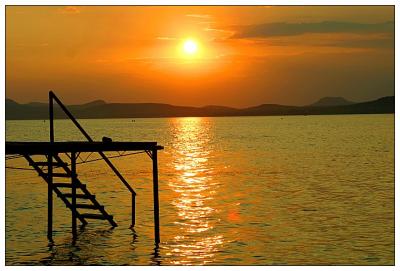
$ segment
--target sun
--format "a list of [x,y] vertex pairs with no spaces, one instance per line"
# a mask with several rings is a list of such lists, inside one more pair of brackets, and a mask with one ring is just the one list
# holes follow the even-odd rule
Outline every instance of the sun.
[[188,55],[195,55],[198,51],[198,45],[196,41],[192,39],[186,39],[183,44],[183,48],[182,48],[184,53]]

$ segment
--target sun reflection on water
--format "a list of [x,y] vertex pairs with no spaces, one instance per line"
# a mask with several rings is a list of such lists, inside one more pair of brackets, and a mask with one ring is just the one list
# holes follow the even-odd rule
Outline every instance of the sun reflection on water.
[[206,264],[213,261],[214,253],[218,251],[220,246],[223,242],[223,236],[212,231],[217,221],[213,215],[217,210],[210,204],[213,200],[216,194],[219,183],[213,180],[213,170],[208,163],[212,149],[210,142],[212,138],[212,128],[205,118],[178,118],[172,120],[175,138],[172,148],[175,148],[177,155],[174,160],[173,165],[177,173],[177,177],[171,179],[168,183],[172,190],[176,193],[176,197],[171,201],[176,210],[178,219],[174,223],[179,226],[180,234],[175,236],[171,246],[170,254],[174,256],[180,260],[172,262],[175,264],[197,264],[201,263]]

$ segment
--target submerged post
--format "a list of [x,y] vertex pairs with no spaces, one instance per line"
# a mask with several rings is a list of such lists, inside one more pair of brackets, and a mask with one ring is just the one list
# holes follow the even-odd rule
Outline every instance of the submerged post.
[[[53,155],[50,147],[50,151],[48,154],[48,170],[47,174],[48,192],[48,238],[51,242],[52,240],[52,224],[53,202],[52,194],[53,176]],[[54,136],[53,115],[53,109],[52,92],[49,92],[49,112],[50,134],[50,143],[54,143]]]
[[52,241],[52,224],[53,204],[52,189],[53,177],[53,172],[52,163],[53,157],[51,152],[49,152],[48,155],[48,162],[47,160],[48,166],[47,178],[48,188],[48,231],[47,236],[49,241]]
[[132,211],[131,218],[131,227],[132,229],[135,225],[135,194],[132,193],[131,195],[132,199],[132,208],[131,213]]
[[77,177],[76,170],[76,154],[77,153],[73,152],[71,154],[71,184],[72,204],[71,202],[72,208],[72,231],[73,239],[76,239],[77,235],[77,231],[76,226],[77,222],[76,213],[76,175]]
[[158,244],[160,243],[159,226],[159,207],[158,186],[158,169],[157,154],[157,150],[155,147],[152,151],[152,155],[151,155],[153,167],[153,186],[154,216],[154,221],[155,239],[155,243]]

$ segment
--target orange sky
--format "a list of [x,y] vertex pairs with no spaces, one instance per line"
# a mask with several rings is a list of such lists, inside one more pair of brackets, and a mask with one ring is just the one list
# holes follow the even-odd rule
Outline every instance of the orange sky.
[[[82,103],[101,98],[109,102],[159,102],[180,105],[192,105],[199,106],[212,104],[243,107],[266,103],[297,104],[308,104],[324,96],[342,96],[353,101],[363,101],[394,94],[394,8],[389,6],[349,7],[287,6],[257,7],[135,7],[85,6],[73,7],[7,6],[6,11],[6,96],[19,102],[46,101],[48,90],[53,90],[67,103]],[[185,54],[182,49],[182,42],[189,37],[196,41],[199,49],[195,55]]]

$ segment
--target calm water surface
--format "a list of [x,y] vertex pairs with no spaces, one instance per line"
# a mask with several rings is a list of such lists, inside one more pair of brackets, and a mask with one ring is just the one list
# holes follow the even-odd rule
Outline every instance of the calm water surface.
[[[159,153],[161,243],[158,248],[153,245],[153,224],[151,162],[146,153],[114,159],[114,163],[137,191],[137,217],[135,231],[130,230],[130,194],[102,161],[77,165],[80,178],[114,217],[119,226],[113,229],[104,221],[90,221],[73,245],[71,240],[70,213],[55,195],[54,244],[50,246],[46,238],[47,216],[47,185],[35,172],[6,169],[6,265],[55,265],[249,265],[394,265],[394,115],[342,115],[335,116],[246,117],[200,118],[79,120],[85,128],[97,141],[106,135],[116,141],[157,141],[166,148]],[[48,121],[6,121],[6,139],[17,141],[45,141],[48,137]],[[56,141],[84,140],[68,120],[56,120]],[[7,161],[7,166],[28,167],[27,162],[21,159]]]

